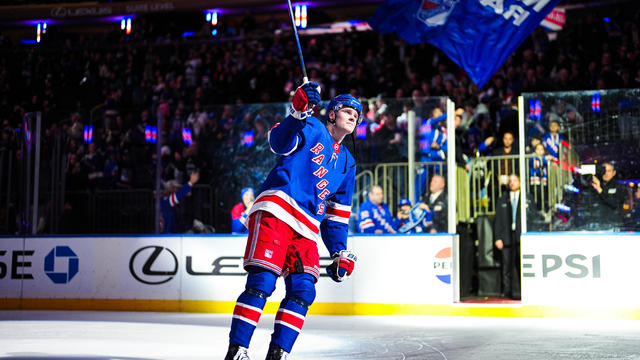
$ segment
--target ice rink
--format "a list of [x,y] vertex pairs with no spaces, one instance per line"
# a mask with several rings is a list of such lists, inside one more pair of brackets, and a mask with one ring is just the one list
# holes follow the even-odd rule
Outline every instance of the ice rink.
[[[290,359],[297,360],[332,359],[510,359],[528,360],[555,359],[640,359],[640,322],[624,320],[462,317],[406,316],[332,316],[309,315]],[[48,359],[153,360],[223,359],[226,351],[230,314],[208,314],[65,311],[0,311],[0,359]],[[264,359],[274,315],[263,315],[250,348],[251,359]]]

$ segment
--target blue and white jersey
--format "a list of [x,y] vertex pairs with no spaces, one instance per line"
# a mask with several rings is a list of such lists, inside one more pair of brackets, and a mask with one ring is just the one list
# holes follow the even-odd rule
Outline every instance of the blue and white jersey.
[[[446,140],[446,135],[441,131],[439,122],[446,121],[446,113],[436,118],[424,119],[418,129],[420,153],[420,161],[423,162],[445,160],[445,149],[444,152],[442,148]],[[432,149],[431,147],[434,142],[440,145],[441,149]]]
[[529,176],[531,185],[539,185],[541,184],[546,186],[548,181],[548,162],[547,158],[543,156],[544,157],[534,157],[529,160]]
[[351,212],[352,196],[355,183],[355,160],[346,148],[335,141],[324,124],[316,118],[310,116],[301,121],[289,116],[286,119],[272,127],[268,134],[268,139],[272,152],[282,155],[265,180],[254,203],[248,214],[261,210],[267,211],[286,223],[295,231],[303,237],[314,240],[319,244],[322,239],[331,254],[346,249],[349,217]]
[[182,224],[179,217],[177,206],[191,191],[192,187],[188,182],[175,192],[161,198],[161,233],[180,233],[184,231]]
[[394,226],[395,222],[388,207],[385,203],[378,205],[373,204],[369,199],[360,205],[359,218],[359,230],[363,233],[373,233],[377,230],[381,230],[385,233],[396,233]]
[[562,141],[564,140],[563,137],[557,134],[553,135],[547,132],[543,137],[542,141],[543,145],[550,155],[557,159],[559,158],[560,146]]

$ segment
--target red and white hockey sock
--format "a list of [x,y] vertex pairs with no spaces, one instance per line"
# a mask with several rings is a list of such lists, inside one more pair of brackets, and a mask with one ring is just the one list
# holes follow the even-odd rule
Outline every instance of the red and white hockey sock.
[[305,319],[307,311],[307,307],[290,300],[291,299],[284,299],[276,315],[274,328],[274,332],[272,335],[272,343],[279,345],[284,350],[289,353],[290,353],[294,343],[302,329]]
[[266,299],[255,296],[245,291],[239,297],[235,306],[233,316],[230,334],[230,343],[239,345],[248,348],[254,331],[258,323],[264,307],[266,303]]

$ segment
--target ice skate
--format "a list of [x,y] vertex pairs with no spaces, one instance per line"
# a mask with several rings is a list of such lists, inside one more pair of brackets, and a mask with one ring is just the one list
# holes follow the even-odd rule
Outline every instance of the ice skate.
[[284,360],[288,359],[288,353],[281,348],[277,345],[271,344],[265,360]]
[[236,344],[230,344],[229,347],[227,354],[225,357],[225,360],[250,360],[249,356],[248,355],[248,349],[244,347],[240,346]]

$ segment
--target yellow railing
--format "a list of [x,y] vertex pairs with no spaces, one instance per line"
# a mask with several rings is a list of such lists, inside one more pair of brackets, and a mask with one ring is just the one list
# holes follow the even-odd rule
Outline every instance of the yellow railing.
[[364,195],[366,191],[373,183],[373,172],[370,170],[366,170],[357,174],[355,180],[355,186],[353,194],[352,203],[352,213],[356,213],[359,208],[360,204],[364,201]]
[[[405,198],[409,198],[409,184],[410,180],[408,163],[394,163],[378,164],[374,170],[374,184],[382,187],[384,194],[384,200],[388,205],[392,213],[395,214],[396,207],[400,199]],[[422,193],[428,188],[428,180],[432,175],[436,174],[445,176],[445,162],[420,162],[416,164],[416,174],[415,178],[416,188],[416,197],[421,198]],[[409,199],[414,203],[416,199]]]
[[[471,162],[468,177],[458,176],[458,181],[468,181],[468,197],[460,199],[456,205],[459,209],[463,208],[469,210],[458,214],[469,214],[471,221],[480,216],[495,216],[495,205],[497,200],[508,188],[508,175],[514,173],[519,174],[519,166],[518,155],[500,156],[478,157]],[[530,198],[534,201],[537,210],[549,223],[556,204],[562,202],[563,190],[564,186],[571,183],[573,176],[572,170],[577,164],[577,157],[570,151],[561,154],[561,161],[548,160],[546,164],[546,176],[540,176],[538,180],[531,176],[530,162],[536,155],[525,155],[524,181],[520,185],[525,186]],[[401,198],[409,197],[409,184],[411,180],[408,173],[408,163],[386,163],[377,165],[372,175],[370,171],[361,173],[356,181],[356,193],[359,201],[354,201],[355,212],[363,199],[361,195],[369,184],[382,186],[384,194],[384,200],[388,205],[391,211],[395,213],[397,204]],[[428,180],[435,174],[446,176],[445,162],[426,162],[416,164],[415,184],[417,197],[421,198],[422,192],[428,189]],[[458,190],[458,194],[465,193]],[[448,184],[456,182],[447,181]],[[458,187],[462,185],[456,183]]]

